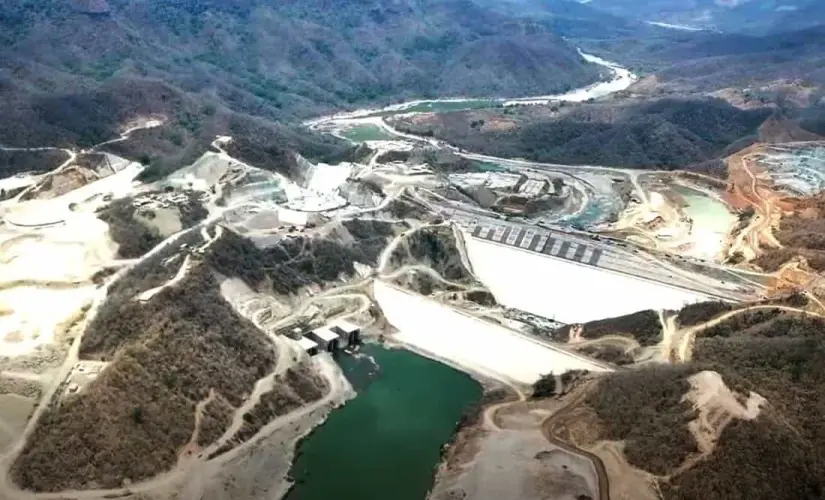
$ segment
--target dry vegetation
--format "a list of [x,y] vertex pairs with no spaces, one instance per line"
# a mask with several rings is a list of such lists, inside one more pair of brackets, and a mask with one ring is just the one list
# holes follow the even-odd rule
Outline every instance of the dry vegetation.
[[0,376],[0,394],[14,394],[30,398],[39,398],[41,394],[42,390],[40,382],[1,375]]
[[465,111],[435,115],[425,121],[409,118],[398,118],[394,123],[398,128],[411,133],[438,137],[467,150],[502,157],[517,157],[549,163],[618,166],[633,168],[694,168],[703,173],[719,174],[719,163],[711,161],[722,158],[753,141],[758,127],[771,113],[766,110],[740,110],[720,100],[667,98],[648,102],[571,104],[542,107],[491,109],[483,112],[484,122],[512,122],[516,124],[511,130],[501,131],[477,127],[479,111]]
[[161,285],[175,276],[184,259],[182,249],[183,245],[191,245],[203,241],[197,229],[189,229],[179,240],[140,262],[109,288],[106,300],[102,305],[86,329],[80,349],[81,357],[107,360],[112,358],[121,347],[145,335],[140,326],[126,322],[121,324],[125,312],[135,310],[135,298],[141,293]]
[[596,359],[621,366],[630,365],[636,362],[633,352],[634,350],[612,343],[606,342],[600,344],[577,347],[575,351]]
[[248,440],[258,432],[269,422],[277,417],[285,415],[307,404],[321,399],[329,390],[329,385],[326,379],[314,371],[309,363],[303,362],[295,366],[287,369],[285,373],[274,377],[274,385],[272,390],[262,395],[260,400],[255,407],[243,416],[244,423],[236,436],[209,457],[219,455]]
[[[98,212],[98,217],[108,224],[110,236],[118,245],[118,257],[124,259],[139,258],[163,241],[167,235],[160,234],[157,228],[148,225],[134,217],[139,212],[147,218],[154,217],[152,209],[139,209],[135,207],[133,198],[118,199]],[[176,205],[180,215],[180,220],[182,228],[191,228],[207,217],[208,213],[198,199],[198,192],[188,192],[186,201]],[[158,195],[158,193],[145,193],[145,195]]]
[[[587,396],[586,403],[598,416],[600,439],[626,441],[626,458],[632,465],[665,478],[659,481],[664,500],[712,499],[789,500],[821,498],[825,488],[825,426],[820,416],[825,407],[825,321],[779,310],[756,310],[741,314],[699,333],[692,361],[689,365],[641,368],[631,371],[617,372],[601,379],[596,389]],[[734,419],[722,432],[710,455],[694,463],[689,461],[699,449],[686,424],[697,415],[684,396],[690,388],[687,378],[701,370],[712,370],[722,374],[725,383],[742,398],[753,391],[767,399],[759,416],[751,421]],[[688,324],[697,324],[725,310],[717,305],[707,304],[703,307],[691,306],[682,311],[682,317]]]
[[141,257],[164,239],[155,229],[151,228],[137,220],[134,216],[136,209],[131,199],[120,199],[98,212],[98,217],[108,224],[110,237],[118,246],[117,257],[127,259]]
[[825,270],[825,195],[821,194],[804,200],[797,200],[794,204],[796,210],[791,214],[782,217],[779,229],[775,232],[775,236],[784,247],[779,249],[769,249],[753,262],[767,271],[775,271],[784,263],[798,256],[804,257],[813,270],[821,271]]
[[[678,324],[684,327],[697,325],[709,321],[718,316],[738,308],[736,305],[727,302],[719,301],[706,301],[687,305],[678,311],[677,318]],[[753,305],[781,305],[799,308],[802,308],[808,305],[809,300],[804,294],[797,292],[793,292],[786,295],[753,303]]]
[[[115,487],[152,477],[174,466],[182,449],[193,437],[195,406],[214,392],[214,398],[204,407],[197,445],[204,448],[224,434],[235,409],[240,406],[258,380],[271,373],[276,357],[274,345],[253,324],[237,315],[220,294],[214,272],[240,276],[256,287],[268,281],[276,292],[289,293],[308,283],[324,283],[352,273],[355,260],[373,263],[394,228],[390,224],[351,221],[341,228],[353,242],[349,244],[317,238],[285,239],[271,248],[259,249],[249,241],[228,230],[188,272],[179,284],[165,288],[145,303],[134,299],[142,292],[163,284],[176,274],[185,257],[182,246],[200,243],[198,228],[191,229],[176,242],[142,262],[110,287],[108,298],[85,332],[80,357],[113,361],[109,367],[80,394],[74,395],[46,411],[11,472],[20,487],[37,491]],[[224,451],[250,438],[272,419],[322,397],[328,389],[328,383],[304,363],[277,377],[273,388],[245,417],[241,433],[219,451]]]
[[706,364],[725,374],[729,385],[738,387],[740,392],[752,390],[767,398],[770,406],[755,422],[736,422],[725,430],[713,456],[674,482],[671,498],[695,498],[700,495],[706,498],[789,499],[820,498],[825,488],[825,426],[821,418],[825,403],[825,344],[823,340],[825,320],[783,315],[778,318],[766,318],[762,323],[752,317],[744,331],[731,330],[727,335],[698,339],[694,356],[695,362]]
[[732,310],[734,306],[728,302],[718,301],[708,301],[691,304],[684,307],[678,312],[677,319],[678,324],[682,326],[691,326],[703,323],[709,321],[714,317],[728,311]]
[[[103,343],[106,355],[114,361],[82,394],[73,396],[45,413],[11,471],[15,480],[22,488],[44,491],[97,487],[119,487],[126,480],[135,481],[148,478],[172,467],[182,446],[188,442],[193,431],[195,405],[213,390],[231,406],[239,406],[256,381],[272,369],[275,357],[274,347],[252,324],[237,315],[219,294],[216,280],[206,266],[197,266],[178,286],[167,288],[147,303],[129,301],[120,304],[119,314],[109,317],[109,322],[97,325],[96,333],[108,336],[117,331],[116,340]],[[219,434],[213,427],[226,423],[226,410],[217,408],[207,414],[205,440]],[[100,339],[93,338],[96,346],[101,347]]]
[[438,227],[430,227],[415,231],[406,239],[405,244],[399,245],[390,257],[390,263],[393,268],[400,268],[407,264],[415,264],[430,268],[445,279],[456,282],[465,282],[473,279],[468,270],[463,266],[452,229],[448,226],[440,226]]
[[206,259],[210,266],[223,275],[242,278],[252,288],[258,288],[267,280],[275,293],[288,295],[309,284],[322,284],[336,280],[343,276],[351,276],[355,273],[354,262],[374,265],[387,240],[394,232],[393,224],[381,222],[352,220],[343,222],[343,227],[349,238],[354,238],[353,243],[342,243],[344,238],[300,236],[288,237],[269,247],[259,248],[249,240],[231,232],[226,233],[212,245]]
[[682,399],[690,388],[687,378],[698,370],[690,367],[656,367],[629,371],[618,372],[601,380],[597,389],[588,396],[586,404],[594,410],[601,423],[603,439],[626,441],[625,455],[632,465],[656,474],[665,474],[681,464],[691,454],[699,451],[686,423],[694,418],[690,403]]
[[53,170],[68,159],[67,155],[64,151],[55,150],[33,151],[10,151],[0,150],[0,178],[4,178],[12,176],[16,174],[27,172],[34,172],[41,173]]
[[213,443],[222,436],[231,422],[235,409],[222,395],[216,394],[215,398],[206,406],[202,415],[200,430],[197,443],[198,447],[205,447]]
[[[581,335],[584,339],[597,339],[609,335],[627,336],[635,340],[642,346],[651,346],[656,344],[661,340],[662,326],[657,313],[652,310],[646,310],[623,316],[594,321],[583,324]],[[567,341],[571,329],[575,325],[567,325],[555,331],[553,337],[560,341]]]

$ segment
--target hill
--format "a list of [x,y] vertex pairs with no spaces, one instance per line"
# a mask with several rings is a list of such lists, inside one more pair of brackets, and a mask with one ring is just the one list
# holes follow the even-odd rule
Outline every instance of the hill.
[[795,208],[782,216],[779,226],[775,232],[776,239],[782,244],[782,248],[767,248],[754,262],[767,271],[775,271],[783,264],[798,257],[804,258],[810,268],[819,271],[825,270],[825,239],[822,235],[825,228],[825,194],[820,193],[814,196],[803,199],[792,199]]
[[[655,76],[655,92],[680,92],[709,92],[727,87],[750,88],[777,80],[798,81],[806,87],[821,87],[825,82],[825,73],[822,54],[825,47],[825,25],[821,25],[777,33],[746,33],[693,32],[663,29],[645,32],[643,36],[595,36],[575,39],[576,43],[589,51],[621,62],[643,76]],[[814,104],[822,94],[814,94],[808,104]]]
[[[780,499],[819,498],[825,486],[823,482],[822,425],[817,411],[825,402],[825,373],[823,366],[822,319],[788,311],[761,310],[742,312],[710,328],[698,331],[691,359],[682,365],[649,365],[635,370],[619,371],[601,378],[594,389],[588,393],[570,432],[570,436],[583,436],[577,446],[591,449],[600,440],[623,441],[623,456],[631,466],[653,474],[662,498],[666,500],[705,498],[756,499]],[[590,427],[587,434],[577,432],[583,425]]]
[[[88,388],[47,410],[11,471],[19,487],[40,491],[54,491],[95,487],[120,487],[124,481],[144,479],[172,467],[186,443],[198,436],[193,423],[198,401],[214,401],[203,425],[212,431],[201,436],[200,444],[205,446],[217,439],[229,425],[232,413],[245,401],[243,395],[251,392],[256,381],[274,369],[276,354],[272,342],[250,322],[240,317],[220,295],[217,282],[209,270],[201,266],[191,272],[178,287],[167,288],[146,304],[129,297],[117,297],[120,317],[142,330],[123,334],[137,337],[121,343],[112,363]],[[111,332],[112,323],[99,327],[105,332]],[[207,399],[212,392],[217,396]]]
[[597,34],[600,36],[639,35],[641,31],[645,32],[648,26],[640,22],[594,8],[589,3],[572,0],[474,0],[479,4],[496,11],[527,18],[538,20],[551,28],[553,32],[557,33],[567,38],[592,37]]
[[517,95],[555,92],[598,80],[599,68],[584,61],[575,49],[542,23],[491,11],[467,0],[382,2],[377,0],[343,2],[271,0],[193,1],[175,0],[110,0],[104,3],[45,0],[41,2],[3,2],[0,11],[0,115],[16,117],[0,133],[0,144],[35,145],[38,141],[73,142],[86,146],[112,137],[118,125],[138,115],[152,113],[181,118],[183,132],[192,135],[206,127],[225,131],[228,112],[275,121],[291,120],[367,102],[450,95]]
[[589,6],[619,16],[644,21],[665,23],[671,25],[671,29],[700,28],[730,32],[755,32],[786,31],[807,28],[825,21],[825,12],[817,0],[790,0],[779,2],[772,0],[697,0],[690,2],[675,0],[656,0],[648,2],[639,2],[631,0],[594,0]]
[[728,147],[755,135],[760,125],[771,113],[766,110],[740,110],[720,100],[708,99],[661,99],[648,102],[628,101],[620,103],[569,104],[549,107],[503,108],[486,111],[461,112],[396,119],[396,126],[414,133],[432,134],[464,149],[500,157],[521,157],[542,162],[572,164],[615,166],[638,168],[674,168],[685,167],[724,156]]
[[[206,249],[200,226],[189,229],[177,240],[145,258],[110,286],[105,300],[87,326],[79,346],[79,359],[107,363],[105,370],[83,387],[65,391],[49,405],[10,471],[19,487],[42,492],[75,489],[114,488],[149,478],[166,471],[187,458],[186,452],[220,454],[248,440],[273,419],[323,397],[331,387],[294,342],[270,333],[233,306],[231,295],[224,294],[221,285],[228,276],[242,279],[249,287],[267,291],[270,298],[286,301],[307,286],[325,286],[356,275],[355,262],[374,265],[388,238],[398,229],[388,222],[347,220],[332,235],[285,238],[266,248],[258,248],[252,241],[227,229]],[[251,397],[257,390],[262,398]],[[200,246],[202,253],[190,251]]]

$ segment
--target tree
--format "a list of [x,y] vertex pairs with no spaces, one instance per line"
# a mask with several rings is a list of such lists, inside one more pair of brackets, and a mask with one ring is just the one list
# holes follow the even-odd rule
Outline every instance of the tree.
[[134,407],[132,411],[132,419],[135,424],[139,424],[143,423],[143,412],[142,407],[137,406],[139,407]]
[[555,395],[556,389],[556,377],[552,373],[544,375],[537,381],[533,384],[533,398],[546,398]]

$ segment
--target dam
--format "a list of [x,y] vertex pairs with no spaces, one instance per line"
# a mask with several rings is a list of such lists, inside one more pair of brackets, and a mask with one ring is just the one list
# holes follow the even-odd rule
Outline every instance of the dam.
[[554,232],[528,229],[521,231],[503,227],[492,228],[477,226],[464,239],[467,255],[475,275],[493,294],[500,304],[521,310],[563,323],[580,323],[628,314],[647,309],[679,309],[691,303],[713,300],[738,301],[744,293],[733,285],[699,275],[687,275],[656,261],[625,251],[620,251],[601,243]]
[[471,316],[432,299],[415,294],[381,281],[375,281],[374,286],[374,295],[386,318],[399,331],[391,338],[425,355],[434,357],[460,369],[491,378],[529,386],[545,374],[561,374],[571,370],[606,371],[611,369],[607,365],[499,325]]

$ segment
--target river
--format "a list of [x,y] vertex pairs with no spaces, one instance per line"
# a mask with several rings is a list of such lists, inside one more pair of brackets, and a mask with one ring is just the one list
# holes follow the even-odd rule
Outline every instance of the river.
[[450,439],[463,412],[482,395],[482,387],[469,376],[445,365],[401,349],[389,349],[367,343],[361,353],[373,357],[379,368],[365,357],[357,359],[343,354],[340,363],[359,395],[345,406],[333,412],[326,422],[302,442],[291,473],[297,483],[285,498],[289,500],[328,500],[334,498],[368,500],[420,500],[425,498],[432,484],[434,468],[439,463],[441,447]]
[[324,124],[333,123],[343,124],[350,120],[362,119],[372,117],[381,117],[400,113],[423,112],[441,112],[458,111],[483,108],[499,105],[532,104],[541,104],[557,101],[581,102],[606,96],[626,89],[638,79],[636,75],[618,64],[601,58],[597,56],[579,51],[583,59],[591,63],[602,66],[610,70],[612,78],[561,94],[508,98],[453,98],[426,100],[416,100],[393,105],[382,108],[364,109],[322,117],[305,122],[307,126],[313,127]]

